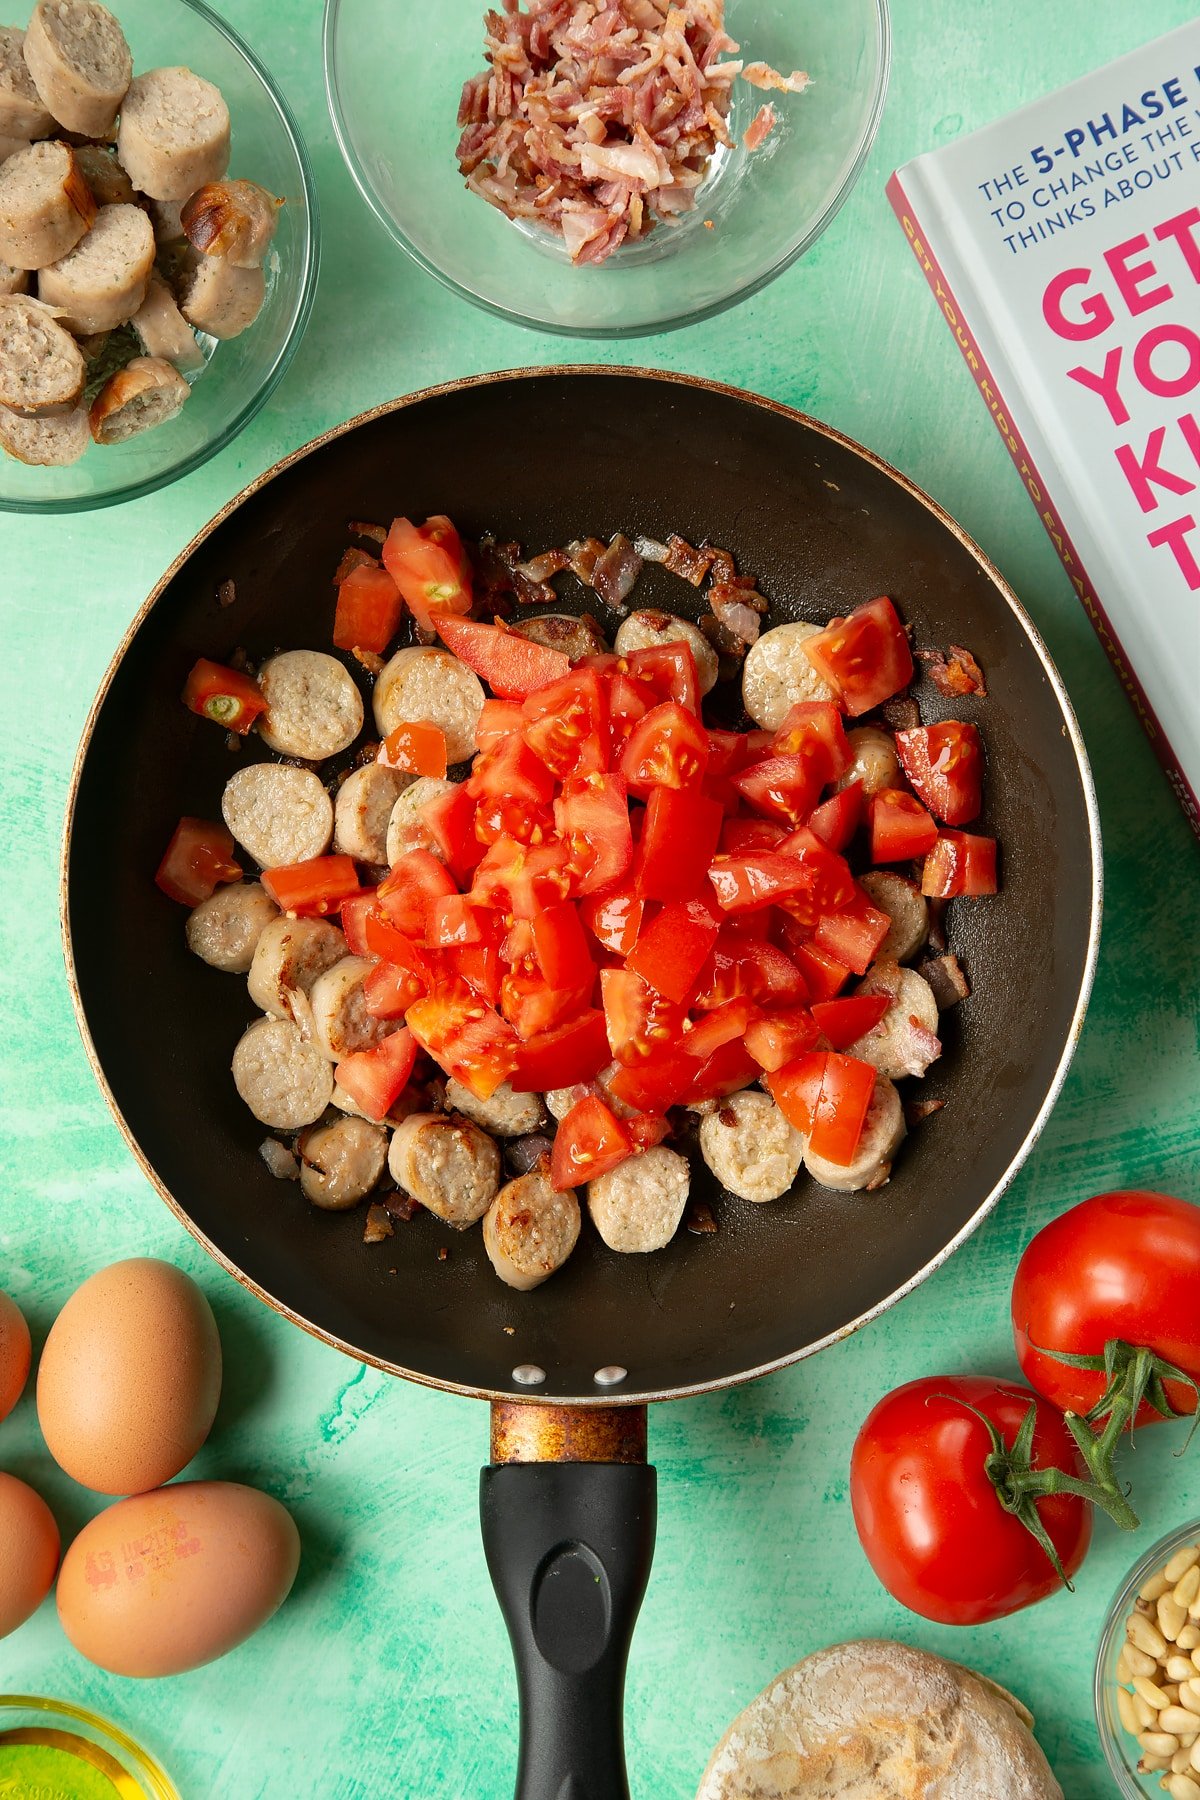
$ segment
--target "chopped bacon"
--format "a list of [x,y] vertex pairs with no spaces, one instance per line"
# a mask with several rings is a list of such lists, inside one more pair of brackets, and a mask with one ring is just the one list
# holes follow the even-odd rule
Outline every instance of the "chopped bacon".
[[599,598],[613,610],[622,610],[637,581],[643,566],[642,559],[628,538],[618,532],[595,566],[592,585]]
[[933,992],[939,1011],[946,1011],[970,997],[971,989],[967,978],[956,956],[952,954],[946,954],[922,963],[918,971],[925,979]]
[[949,697],[972,695],[986,697],[987,690],[982,670],[972,653],[960,646],[951,644],[949,648],[949,655],[937,650],[917,652],[918,659],[925,663],[930,678],[941,693]]
[[671,572],[680,576],[696,588],[701,586],[712,568],[717,553],[709,549],[698,549],[676,534],[672,534],[668,541],[669,554],[664,565]]
[[378,560],[359,547],[351,546],[344,551],[333,578],[335,586],[340,586],[355,569],[362,566],[380,567]]
[[755,88],[795,94],[802,94],[811,84],[811,77],[802,71],[795,71],[788,77],[763,62],[746,63],[741,71],[742,78]]
[[760,108],[744,136],[743,143],[748,152],[754,152],[762,147],[778,122],[778,115],[775,107],[767,102]]

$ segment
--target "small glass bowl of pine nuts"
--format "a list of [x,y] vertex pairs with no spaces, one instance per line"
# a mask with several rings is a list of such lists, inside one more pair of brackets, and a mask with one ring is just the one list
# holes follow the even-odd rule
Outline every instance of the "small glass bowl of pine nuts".
[[1175,1800],[1200,1800],[1200,1521],[1194,1521],[1159,1541],[1134,1567],[1113,1600],[1102,1632],[1095,1674],[1096,1718],[1105,1758],[1121,1794],[1132,1800],[1162,1791]]

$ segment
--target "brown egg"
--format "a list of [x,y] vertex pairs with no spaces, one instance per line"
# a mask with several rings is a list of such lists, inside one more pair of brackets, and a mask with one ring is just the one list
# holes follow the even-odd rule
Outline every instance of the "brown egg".
[[0,1473],[0,1639],[17,1629],[35,1611],[51,1588],[58,1563],[60,1540],[57,1525],[46,1503],[32,1488],[10,1474]]
[[270,1618],[289,1593],[299,1564],[299,1536],[290,1514],[274,1498],[243,1485],[213,1481],[176,1484],[119,1502],[93,1519],[73,1541],[64,1559],[57,1590],[58,1611],[66,1635],[83,1655],[111,1673],[155,1678],[191,1670],[232,1650]]
[[201,1290],[181,1271],[160,1260],[141,1258],[119,1262],[96,1273],[71,1296],[53,1325],[40,1361],[37,1385],[38,1416],[49,1450],[65,1471],[83,1485],[106,1494],[137,1494],[159,1486],[180,1472],[205,1442],[214,1418],[221,1387],[221,1347],[213,1314]]
[[31,1359],[31,1343],[29,1329],[22,1314],[14,1302],[0,1291],[0,1421],[9,1414],[22,1393],[29,1372]]

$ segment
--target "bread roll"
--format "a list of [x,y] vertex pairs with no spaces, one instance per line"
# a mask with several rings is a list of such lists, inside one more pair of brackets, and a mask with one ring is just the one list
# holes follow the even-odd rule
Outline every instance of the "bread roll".
[[0,26],[0,132],[5,138],[29,140],[46,135],[55,128],[55,120],[38,95],[24,55],[25,33],[13,26]]
[[119,159],[138,189],[155,200],[182,202],[204,184],[218,180],[227,170],[230,146],[230,117],[218,88],[184,67],[155,69],[132,80],[122,108],[117,142]]
[[192,325],[218,339],[233,339],[250,326],[257,317],[265,299],[265,279],[261,268],[240,268],[219,257],[201,257],[182,296],[182,314]]
[[95,138],[108,135],[132,77],[132,56],[119,23],[97,0],[38,0],[25,36],[24,55],[39,98],[65,129]]
[[82,457],[90,442],[88,411],[82,406],[67,414],[38,417],[23,416],[0,405],[0,448],[15,459],[28,464],[40,466],[62,466],[76,462]]
[[51,140],[32,144],[0,164],[0,259],[18,268],[39,269],[66,256],[92,227],[98,209],[72,149],[61,141]]
[[702,1779],[696,1800],[978,1800],[1063,1800],[1063,1794],[1030,1730],[1024,1709],[1003,1690],[961,1666],[897,1643],[867,1640],[820,1650],[781,1675],[735,1720],[717,1748]]
[[90,411],[90,432],[97,443],[110,444],[123,441],[136,434],[168,421],[178,414],[191,392],[187,383],[172,364],[157,356],[133,359],[107,381],[94,401]]
[[86,375],[84,357],[74,340],[45,306],[32,298],[16,295],[0,299],[0,403],[12,410],[32,416],[73,411],[82,398]]
[[39,298],[62,311],[65,325],[79,333],[107,332],[129,321],[140,308],[146,296],[155,256],[153,229],[147,215],[136,205],[122,204],[102,207],[88,236],[70,254],[39,272]]

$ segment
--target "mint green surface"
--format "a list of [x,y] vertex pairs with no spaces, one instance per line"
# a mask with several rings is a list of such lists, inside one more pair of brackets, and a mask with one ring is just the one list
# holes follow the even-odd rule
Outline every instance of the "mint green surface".
[[[891,168],[1189,18],[1189,0],[1071,0],[956,6],[948,0],[897,0],[894,87],[881,138],[854,198],[810,257],[741,311],[674,336],[590,355],[722,377],[800,406],[866,442],[930,489],[993,555],[1042,626],[1074,697],[1094,760],[1105,832],[1108,903],[1098,988],[1072,1076],[1040,1146],[997,1214],[937,1277],[882,1321],[820,1359],[746,1389],[654,1411],[650,1422],[662,1510],[657,1561],[631,1664],[627,1725],[636,1800],[687,1800],[723,1726],[782,1666],[837,1638],[878,1632],[953,1654],[1017,1690],[1030,1702],[1069,1800],[1110,1796],[1091,1720],[1091,1665],[1101,1616],[1121,1576],[1152,1538],[1200,1510],[1200,1444],[1180,1463],[1176,1431],[1147,1432],[1130,1458],[1146,1523],[1135,1541],[1120,1541],[1104,1521],[1076,1592],[990,1628],[954,1633],[908,1616],[879,1589],[856,1544],[847,1502],[847,1461],[856,1424],[894,1381],[936,1370],[1013,1369],[1005,1300],[1016,1257],[1034,1228],[1071,1202],[1110,1185],[1156,1185],[1200,1201],[1200,856],[1029,505],[882,197]],[[306,1549],[295,1596],[258,1638],[212,1668],[166,1683],[112,1679],[76,1658],[49,1605],[0,1648],[0,1686],[82,1701],[120,1722],[160,1755],[188,1800],[508,1795],[516,1721],[506,1643],[476,1532],[476,1469],[487,1453],[483,1407],[389,1381],[303,1336],[248,1297],[191,1243],[136,1170],[102,1104],[78,1041],[63,979],[56,913],[59,834],[71,760],[91,696],[134,609],[190,536],[245,482],[328,425],[392,395],[473,371],[589,357],[589,347],[532,337],[457,303],[404,259],[367,215],[341,166],[323,111],[317,9],[268,0],[225,0],[226,12],[282,80],[307,133],[322,189],[326,258],[312,330],[269,410],[234,448],[174,489],[116,511],[44,523],[0,517],[6,945],[0,972],[0,1283],[27,1309],[39,1342],[73,1285],[108,1260],[149,1251],[174,1259],[202,1280],[222,1326],[228,1373],[218,1425],[191,1472],[261,1482],[294,1508]],[[69,1538],[97,1505],[48,1464],[28,1395],[0,1430],[0,1464],[42,1488]]]

